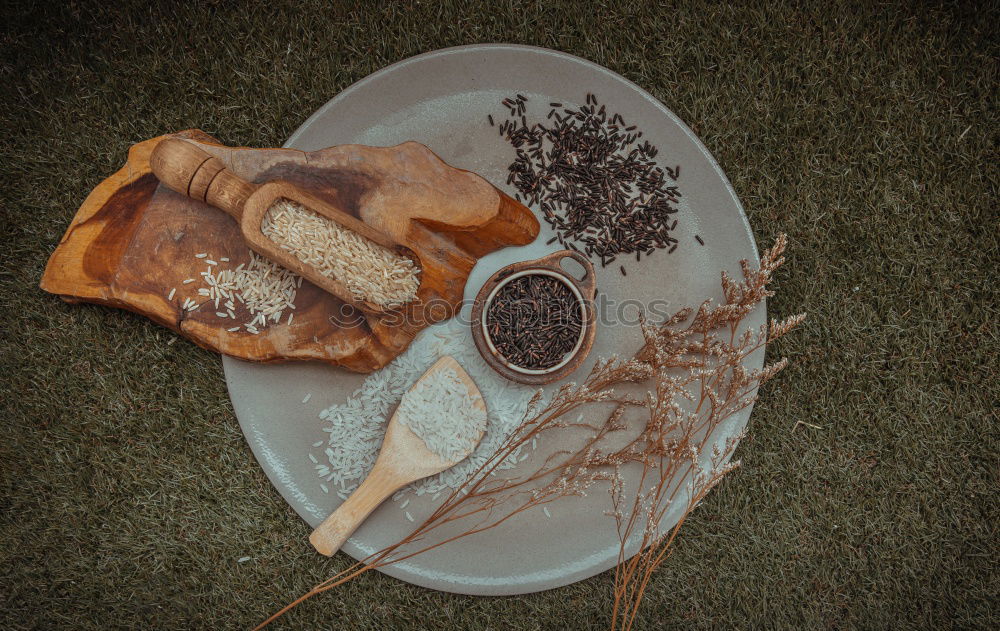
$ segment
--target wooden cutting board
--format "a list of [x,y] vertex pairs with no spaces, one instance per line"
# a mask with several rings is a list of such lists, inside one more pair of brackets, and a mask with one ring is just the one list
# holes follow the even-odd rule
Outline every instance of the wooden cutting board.
[[383,367],[404,349],[422,328],[456,314],[462,300],[467,277],[478,258],[505,246],[527,244],[536,238],[540,226],[532,212],[473,173],[448,166],[426,147],[413,141],[389,148],[343,145],[309,153],[288,149],[228,148],[198,129],[168,135],[194,141],[238,175],[255,183],[285,179],[373,226],[418,253],[423,267],[433,266],[435,282],[428,284],[420,303],[388,318],[363,314],[304,280],[296,294],[293,322],[274,323],[255,335],[244,330],[228,331],[243,322],[246,308],[237,302],[237,320],[220,317],[211,302],[192,312],[180,309],[186,298],[204,301],[197,293],[209,256],[221,266],[235,267],[251,259],[235,221],[224,212],[166,189],[150,172],[149,155],[162,136],[132,146],[125,166],[102,183],[85,199],[47,265],[40,286],[70,302],[90,302],[132,310],[172,329],[205,348],[251,361],[319,360],[364,373]]

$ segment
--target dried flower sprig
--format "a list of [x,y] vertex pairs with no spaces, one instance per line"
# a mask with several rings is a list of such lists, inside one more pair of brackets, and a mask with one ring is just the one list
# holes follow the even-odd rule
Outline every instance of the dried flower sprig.
[[[642,323],[645,345],[632,359],[599,359],[582,385],[564,384],[543,404],[541,391],[531,400],[524,420],[493,455],[404,539],[375,553],[320,584],[273,615],[259,629],[312,596],[336,587],[367,571],[401,561],[461,538],[493,528],[523,511],[572,495],[584,495],[598,483],[607,483],[621,546],[615,577],[611,629],[630,629],[653,572],[668,556],[679,529],[691,511],[722,478],[740,464],[729,460],[743,433],[718,439],[723,423],[756,402],[758,387],[787,365],[785,358],[755,371],[743,367],[751,355],[804,321],[804,313],[751,330],[743,330],[742,321],[773,293],[766,287],[783,261],[786,238],[781,234],[756,269],[743,260],[741,282],[722,274],[723,304],[702,303],[697,310],[683,309],[661,324]],[[550,453],[541,464],[513,478],[491,475],[509,455],[542,436],[569,430],[585,436],[580,446]],[[613,411],[598,421],[585,420],[580,408],[596,403],[613,404]],[[644,399],[615,392],[616,385],[648,383],[651,387]],[[443,525],[464,519],[460,533],[433,539]],[[623,420],[628,409],[640,408],[643,425],[637,429]],[[624,466],[642,467],[634,490],[622,474]],[[664,532],[665,517],[674,505],[680,506],[680,516],[674,527]],[[636,436],[626,441],[611,439],[631,430]]]
[[[677,533],[691,511],[724,476],[740,465],[729,460],[743,435],[743,431],[718,440],[724,422],[757,401],[757,389],[787,365],[784,358],[756,370],[747,370],[744,366],[749,357],[770,342],[794,329],[806,318],[804,313],[751,330],[741,331],[741,322],[764,300],[774,294],[767,287],[777,269],[784,263],[785,235],[780,235],[772,248],[765,252],[757,269],[742,261],[743,281],[737,282],[723,272],[722,283],[725,302],[718,306],[705,301],[686,325],[690,313],[681,312],[659,327],[645,326],[646,345],[637,356],[650,364],[655,390],[649,396],[645,426],[640,434],[636,450],[646,456],[637,491],[627,496],[623,483],[613,484],[610,490],[621,545],[614,586],[615,601],[611,629],[631,629],[643,595],[654,570],[668,557]],[[680,502],[680,517],[669,532],[662,531],[666,513]],[[638,553],[627,559],[626,550],[633,538],[638,538]]]

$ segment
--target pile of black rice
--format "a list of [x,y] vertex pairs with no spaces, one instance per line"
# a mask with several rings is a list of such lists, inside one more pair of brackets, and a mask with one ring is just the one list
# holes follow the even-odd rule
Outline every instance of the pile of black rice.
[[[499,124],[499,132],[516,150],[516,159],[510,164],[507,182],[517,187],[516,199],[539,209],[556,234],[548,243],[558,242],[564,247],[579,251],[606,267],[619,256],[635,254],[637,261],[663,247],[672,253],[678,246],[678,239],[671,234],[677,227],[677,206],[681,193],[675,183],[680,175],[680,167],[661,167],[654,161],[659,150],[647,140],[640,143],[643,133],[633,125],[628,125],[619,113],[609,114],[593,94],[587,93],[585,105],[577,109],[553,101],[545,121],[528,123],[526,109],[527,98],[520,94],[501,100],[510,116]],[[496,125],[491,114],[488,118],[490,125]]]
[[575,347],[581,335],[583,310],[573,291],[562,281],[542,274],[529,274],[510,281],[499,290],[487,310],[487,331],[496,349],[510,362],[522,368],[543,370],[558,365]]

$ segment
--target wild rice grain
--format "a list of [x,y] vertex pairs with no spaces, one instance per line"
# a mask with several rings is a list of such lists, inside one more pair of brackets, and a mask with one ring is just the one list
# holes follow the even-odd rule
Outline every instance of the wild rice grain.
[[[507,182],[514,185],[525,203],[538,206],[546,220],[566,247],[580,251],[607,267],[618,255],[635,253],[638,259],[670,244],[666,219],[679,210],[675,205],[682,195],[676,186],[668,185],[666,171],[653,161],[659,150],[647,141],[635,144],[642,134],[634,125],[626,126],[620,114],[608,115],[592,93],[587,93],[585,106],[578,109],[563,108],[560,115],[549,111],[550,122],[528,124],[524,112],[524,100],[518,100],[518,111],[501,126],[502,134],[516,151],[516,159],[509,165]],[[511,109],[509,97],[501,103]],[[669,175],[676,179],[679,169]],[[552,108],[563,104],[549,103]]]
[[520,367],[530,369],[546,369],[556,365],[574,348],[579,339],[582,328],[582,313],[580,305],[567,285],[552,277],[534,274],[520,277],[504,285],[493,298],[486,315],[486,330],[494,346],[504,358]]

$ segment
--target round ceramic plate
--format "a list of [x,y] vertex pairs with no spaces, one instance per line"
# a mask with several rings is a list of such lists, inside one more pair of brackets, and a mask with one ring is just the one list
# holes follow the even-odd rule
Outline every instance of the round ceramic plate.
[[[677,185],[683,195],[677,231],[680,246],[670,255],[663,249],[638,263],[628,257],[598,271],[597,284],[608,310],[599,316],[597,339],[588,360],[565,381],[580,381],[598,357],[633,354],[641,346],[641,333],[634,320],[639,308],[656,304],[663,313],[710,298],[721,300],[720,271],[738,274],[740,258],[757,262],[756,247],[740,203],[723,172],[694,134],[660,102],[621,76],[583,59],[546,49],[506,45],[479,45],[433,51],[392,65],[351,86],[323,106],[292,135],[286,146],[309,151],[349,142],[386,147],[410,140],[422,142],[452,166],[475,171],[512,196],[516,191],[504,184],[515,151],[486,120],[489,113],[499,122],[507,111],[498,102],[518,92],[528,97],[528,118],[544,119],[553,100],[572,107],[584,104],[587,92],[645,132],[643,137],[659,148],[658,162],[664,167],[682,166]],[[526,511],[491,531],[467,537],[384,569],[385,573],[424,587],[467,594],[504,595],[532,592],[573,583],[615,566],[620,545],[604,491],[586,497],[562,499],[550,505],[550,517],[537,510]],[[319,363],[259,365],[224,357],[225,374],[235,411],[251,448],[276,489],[311,526],[317,526],[341,501],[334,493],[324,493],[308,456],[315,442],[326,439],[317,412],[347,399],[365,377]],[[397,505],[387,501],[367,520],[342,550],[359,559],[404,537],[413,528]],[[555,249],[544,244],[553,235],[543,221],[542,235],[530,246],[504,249],[481,259],[468,280],[465,297],[471,299],[485,280],[505,264],[539,257]],[[435,502],[423,495],[407,508],[418,522],[430,512]],[[723,427],[723,434],[737,432],[750,416],[749,409]],[[752,327],[766,321],[763,306],[749,319]],[[672,511],[661,525],[665,529],[676,523],[680,511]],[[763,351],[750,358],[749,368],[761,366]],[[625,264],[628,276],[622,276],[618,264]],[[553,446],[542,444],[537,456]]]

